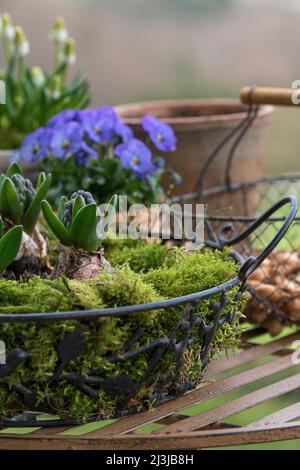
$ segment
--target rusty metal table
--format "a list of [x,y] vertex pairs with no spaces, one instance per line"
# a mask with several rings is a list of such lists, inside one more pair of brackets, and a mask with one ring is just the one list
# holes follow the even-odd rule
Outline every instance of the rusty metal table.
[[[29,450],[49,449],[72,450],[160,450],[199,449],[296,439],[300,438],[300,397],[300,367],[292,359],[295,352],[291,347],[295,341],[300,341],[300,331],[286,329],[280,338],[265,338],[262,345],[260,339],[265,333],[261,329],[253,327],[244,332],[241,351],[229,357],[216,359],[210,364],[200,388],[185,395],[164,404],[153,410],[115,420],[87,424],[71,428],[54,427],[48,428],[8,428],[0,430],[0,449]],[[257,417],[257,412],[252,415],[256,417],[243,425],[234,423],[234,415],[246,410],[250,410],[273,399],[285,397],[290,393],[294,395],[291,403],[277,401],[277,409],[266,416]],[[212,404],[217,397],[218,403]]]

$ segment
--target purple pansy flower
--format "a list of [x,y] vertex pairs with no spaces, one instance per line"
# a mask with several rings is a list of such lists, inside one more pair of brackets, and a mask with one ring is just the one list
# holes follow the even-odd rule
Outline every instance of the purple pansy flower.
[[117,135],[121,138],[123,142],[127,142],[132,139],[133,139],[134,135],[132,130],[129,126],[125,124],[119,119],[115,127],[115,131]]
[[57,129],[54,133],[51,143],[51,150],[53,154],[56,158],[63,159],[76,154],[77,152],[81,150],[83,141],[83,132],[82,128],[79,123],[72,121],[63,126],[63,128]]
[[46,158],[49,154],[49,150],[51,139],[53,135],[52,130],[45,128],[39,128],[27,136],[24,140],[21,148],[19,152],[19,157],[24,160],[30,163],[36,163],[39,159]]
[[47,124],[47,127],[54,128],[58,128],[63,126],[67,123],[73,121],[78,121],[80,112],[71,109],[69,110],[63,111],[59,113],[50,119]]
[[83,141],[80,149],[75,155],[75,159],[76,163],[81,164],[79,165],[87,166],[88,162],[90,158],[96,160],[98,156],[97,152],[89,146]]
[[141,123],[144,130],[148,133],[151,140],[158,149],[162,151],[176,151],[176,146],[177,140],[172,127],[158,119],[149,115],[147,115],[142,118]]
[[90,110],[87,110],[81,113],[80,118],[84,129],[88,136],[91,141],[96,143],[111,144],[116,141],[116,132],[115,128],[117,124],[117,116],[113,107],[111,106],[103,106],[102,108]]
[[134,171],[136,175],[141,177],[145,176],[150,173],[156,171],[156,167],[152,164],[152,154],[149,148],[141,141],[137,139],[133,139],[125,143],[119,145],[115,149],[115,154],[119,157],[123,167],[126,169],[130,169]]

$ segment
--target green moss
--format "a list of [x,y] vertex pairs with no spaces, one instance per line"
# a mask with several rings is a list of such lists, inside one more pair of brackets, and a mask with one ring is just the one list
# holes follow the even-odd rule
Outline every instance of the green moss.
[[180,296],[202,291],[210,288],[226,281],[232,278],[236,275],[236,266],[231,260],[227,258],[227,254],[221,253],[217,251],[206,250],[202,251],[195,251],[188,255],[182,254],[175,263],[158,269],[154,269],[143,275],[144,282],[151,284],[161,295],[168,297]]
[[[5,342],[8,351],[14,348],[21,348],[30,353],[29,359],[10,375],[8,383],[0,385],[0,416],[10,416],[23,411],[22,397],[15,391],[15,385],[21,384],[34,392],[37,398],[36,407],[64,417],[71,416],[82,420],[91,415],[102,417],[112,416],[125,398],[123,391],[111,394],[101,388],[95,388],[97,395],[94,400],[63,378],[57,381],[51,379],[59,361],[58,346],[68,333],[80,329],[86,338],[86,347],[84,352],[66,364],[64,371],[93,375],[113,380],[122,375],[136,384],[142,381],[142,386],[130,402],[131,406],[153,405],[153,394],[158,387],[162,376],[169,378],[177,374],[176,384],[165,385],[174,394],[180,385],[188,380],[199,382],[203,371],[199,355],[202,340],[195,326],[193,332],[200,342],[186,347],[181,367],[177,371],[174,359],[174,351],[171,347],[162,356],[155,368],[144,378],[154,351],[140,352],[137,356],[122,359],[125,345],[130,341],[129,351],[137,349],[167,335],[178,322],[182,323],[184,306],[137,313],[124,317],[56,321],[52,322],[6,323],[1,324],[0,337]],[[0,314],[24,312],[43,312],[112,307],[148,303],[213,287],[235,276],[237,267],[226,255],[206,250],[189,254],[182,250],[168,250],[155,244],[149,248],[143,243],[134,247],[123,246],[119,251],[125,253],[131,250],[130,265],[137,270],[142,260],[142,252],[150,254],[148,260],[143,267],[143,273],[134,272],[127,264],[115,269],[112,275],[105,274],[85,282],[65,279],[49,280],[34,278],[28,282],[0,281]],[[210,351],[211,356],[215,350],[236,344],[239,331],[238,320],[244,301],[235,302],[236,288],[227,293],[232,302],[225,308],[223,314],[235,310],[237,319],[231,326],[226,323],[219,329]],[[198,304],[198,311],[208,324],[212,320],[211,302],[220,300],[220,294]],[[184,339],[184,330],[179,328],[176,334],[176,343]],[[157,250],[155,261],[151,260],[150,252]],[[110,247],[111,253],[116,249],[116,245]],[[158,269],[153,267],[160,261]]]
[[133,271],[138,272],[145,272],[151,269],[156,269],[163,265],[167,254],[168,250],[165,246],[161,245],[149,244],[142,244],[142,245],[133,249],[129,247],[125,247],[121,250],[112,250],[109,260],[113,266],[118,266],[127,263]]
[[22,283],[15,281],[0,280],[0,313],[20,313],[41,312],[45,312],[61,310],[62,311],[71,309],[72,305],[72,300],[70,296],[70,292],[66,282],[62,279],[53,280],[43,279],[37,277],[32,279],[27,283]]

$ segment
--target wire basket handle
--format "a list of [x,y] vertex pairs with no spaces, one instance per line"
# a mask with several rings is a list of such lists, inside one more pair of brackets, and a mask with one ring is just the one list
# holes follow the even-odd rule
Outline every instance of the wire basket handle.
[[256,258],[252,256],[247,259],[242,266],[239,272],[239,276],[243,281],[252,274],[256,269],[268,256],[276,247],[285,235],[296,217],[298,209],[298,202],[296,196],[286,196],[272,206],[252,223],[242,232],[237,236],[230,239],[225,238],[225,233],[233,230],[232,225],[227,225],[222,231],[222,233],[219,237],[219,241],[222,246],[232,246],[244,240],[248,237],[259,227],[280,209],[286,205],[290,205],[290,209],[282,225],[278,230],[276,234],[263,250]]
[[231,146],[227,159],[225,169],[225,184],[228,191],[231,190],[232,183],[231,176],[232,165],[235,153],[238,146],[252,125],[257,116],[259,110],[259,106],[254,104],[252,97],[256,87],[245,87],[247,89],[243,95],[246,98],[244,103],[248,104],[247,116],[232,129],[225,136],[208,157],[205,162],[198,178],[194,191],[199,199],[202,196],[205,178],[208,171],[212,163],[226,144],[236,137]]

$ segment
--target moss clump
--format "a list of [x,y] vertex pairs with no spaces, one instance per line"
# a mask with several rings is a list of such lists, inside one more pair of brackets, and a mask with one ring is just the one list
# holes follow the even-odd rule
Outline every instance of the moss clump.
[[119,266],[127,263],[133,271],[138,272],[146,272],[151,269],[156,269],[162,266],[166,260],[167,256],[169,250],[163,245],[148,244],[146,243],[135,248],[125,247],[121,250],[113,250],[109,259],[113,267],[114,266]]
[[72,309],[72,300],[67,283],[64,279],[50,280],[36,277],[31,279],[27,282],[10,281],[0,279],[0,313],[32,313],[37,312],[64,311]]
[[173,297],[180,296],[202,291],[223,283],[236,275],[236,265],[228,257],[228,253],[208,250],[195,251],[188,255],[183,250],[179,250],[182,256],[178,256],[177,261],[157,269],[154,269],[143,275],[144,282],[151,284],[161,295],[168,297]]
[[[178,393],[182,384],[196,384],[200,381],[203,370],[199,356],[203,340],[198,327],[193,327],[191,333],[199,342],[186,346],[180,366],[176,366],[174,345],[184,340],[185,330],[186,306],[182,305],[172,308],[149,311],[118,317],[26,323],[2,323],[0,327],[0,337],[6,344],[7,351],[20,347],[29,353],[28,359],[17,367],[0,386],[0,416],[5,417],[22,412],[26,407],[15,385],[22,384],[36,396],[35,409],[55,413],[62,417],[72,417],[83,419],[91,415],[98,417],[110,417],[121,407],[128,393],[125,387],[138,385],[138,393],[132,393],[129,405],[135,407],[154,403],[162,380],[164,381],[164,389],[170,393]],[[143,243],[134,247],[123,246],[120,251],[131,252],[130,258],[135,270],[141,261],[141,251],[157,251],[156,262],[150,260],[142,273],[134,272],[128,264],[116,268],[113,274],[104,274],[88,281],[62,279],[50,280],[34,278],[26,283],[0,280],[0,314],[26,312],[44,312],[113,307],[149,303],[214,287],[235,276],[237,268],[227,255],[206,250],[189,254],[182,250],[167,250],[157,245],[147,248]],[[100,377],[111,382],[114,393],[100,385],[89,385],[94,397],[85,390],[81,390],[65,375],[57,380],[52,376],[59,363],[59,350],[61,342],[70,334],[79,331],[85,337],[85,347],[82,353],[70,358],[62,369],[65,374]],[[218,332],[209,352],[210,355],[219,348],[233,345],[239,332],[237,321],[230,325],[225,322]],[[174,343],[164,350],[157,363],[149,371],[149,365],[154,356],[155,349],[142,350],[144,346],[170,335],[174,334]],[[198,304],[197,311],[207,324],[212,321],[211,302],[220,300],[219,294]],[[235,311],[238,319],[243,306],[243,301],[236,302],[235,298],[237,289],[233,289],[227,293],[231,302],[221,314]],[[164,259],[163,264],[154,269],[158,259]],[[121,375],[123,382],[117,385]],[[109,247],[112,254],[115,248]],[[137,349],[138,354],[132,354]]]

